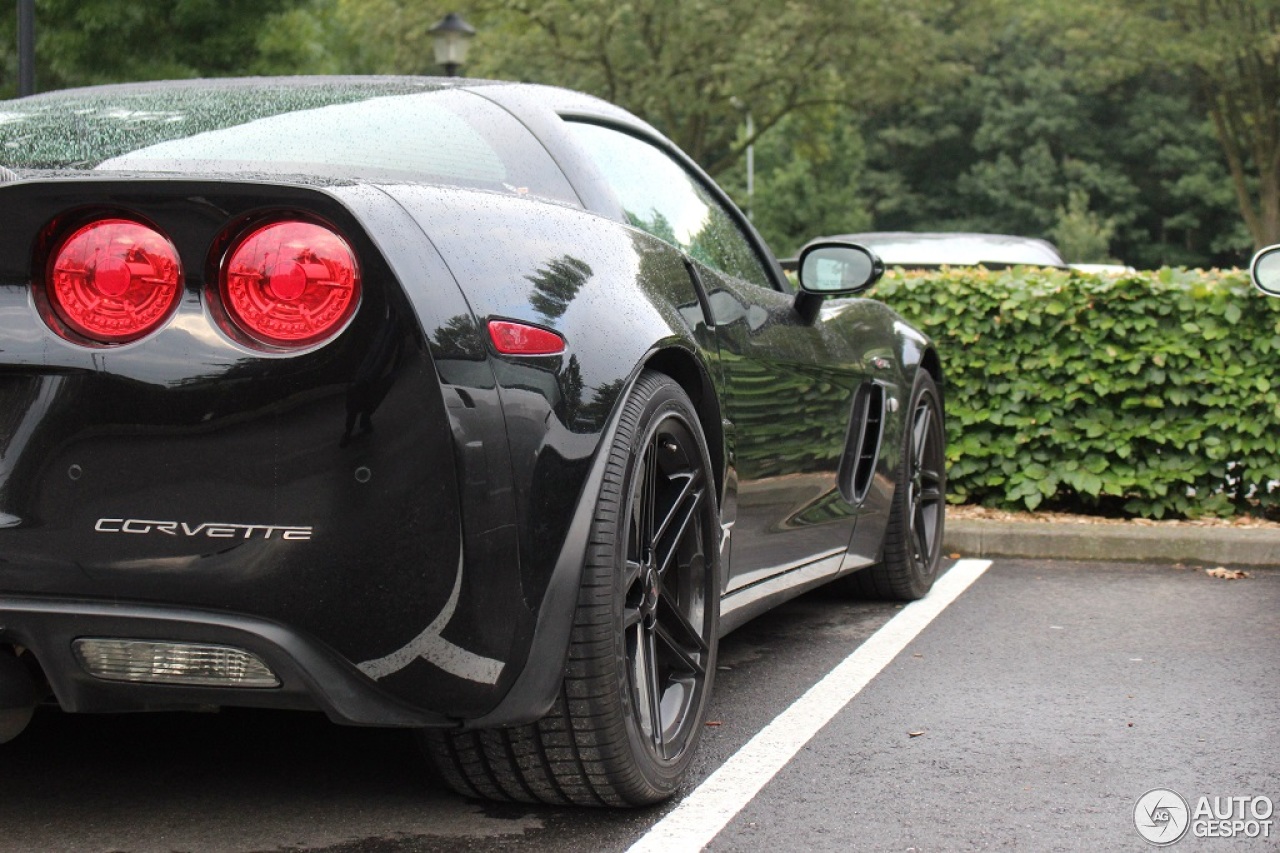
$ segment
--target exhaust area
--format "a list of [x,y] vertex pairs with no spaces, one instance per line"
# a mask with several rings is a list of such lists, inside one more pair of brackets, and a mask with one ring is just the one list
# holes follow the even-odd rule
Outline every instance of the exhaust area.
[[0,647],[0,744],[7,742],[21,733],[29,723],[39,698],[39,692],[35,681],[25,665],[19,660],[11,648]]

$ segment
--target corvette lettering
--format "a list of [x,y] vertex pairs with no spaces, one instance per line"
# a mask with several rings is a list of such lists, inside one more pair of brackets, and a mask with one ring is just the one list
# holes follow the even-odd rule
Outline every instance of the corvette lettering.
[[314,529],[310,526],[295,526],[252,524],[236,524],[213,522],[194,524],[177,521],[145,519],[100,518],[93,529],[98,533],[111,534],[158,534],[177,537],[229,539],[278,538],[286,540],[310,540]]

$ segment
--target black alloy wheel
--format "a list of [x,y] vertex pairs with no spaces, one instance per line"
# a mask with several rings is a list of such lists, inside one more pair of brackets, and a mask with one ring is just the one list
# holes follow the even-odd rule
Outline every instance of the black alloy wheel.
[[709,678],[708,666],[714,641],[708,609],[715,607],[716,590],[708,588],[708,543],[703,520],[711,486],[702,463],[701,445],[688,418],[672,411],[651,425],[632,476],[627,517],[623,618],[626,666],[633,721],[653,759],[660,763],[679,759],[702,724],[698,717]]
[[719,522],[714,478],[706,443],[694,405],[679,384],[663,374],[644,371],[623,404],[595,508],[561,693],[547,716],[532,725],[475,732],[424,731],[426,750],[447,783],[464,795],[501,800],[601,806],[641,806],[661,801],[675,792],[689,766],[704,724],[706,705],[715,672],[720,591]]
[[927,594],[936,578],[940,563],[945,522],[946,486],[945,433],[942,407],[936,384],[928,373],[922,370],[916,376],[903,428],[900,466],[885,537],[883,560],[876,565],[848,577],[849,589],[862,596],[899,600],[916,600]]

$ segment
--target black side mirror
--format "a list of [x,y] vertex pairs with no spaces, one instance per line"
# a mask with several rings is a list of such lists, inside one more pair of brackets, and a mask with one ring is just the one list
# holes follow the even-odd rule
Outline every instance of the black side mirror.
[[824,297],[849,296],[866,291],[883,275],[885,267],[882,261],[868,249],[855,243],[835,241],[821,241],[805,246],[798,257],[797,268],[800,291],[796,296],[795,309],[805,323],[812,324],[818,317]]
[[1250,276],[1255,287],[1263,293],[1269,296],[1280,296],[1280,243],[1260,250],[1254,257],[1250,266]]
[[798,279],[803,291],[821,296],[853,295],[869,289],[884,273],[884,263],[869,249],[854,243],[825,241],[807,245],[800,254],[798,260]]

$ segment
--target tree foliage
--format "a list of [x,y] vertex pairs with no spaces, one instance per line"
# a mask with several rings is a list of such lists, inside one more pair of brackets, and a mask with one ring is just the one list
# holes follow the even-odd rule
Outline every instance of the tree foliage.
[[754,224],[779,256],[793,256],[806,241],[819,234],[829,235],[869,229],[873,221],[864,200],[866,147],[857,125],[857,114],[843,106],[824,109],[804,111],[784,118],[774,131],[760,138],[754,147],[754,193],[748,196],[746,167],[742,162],[718,177],[721,184],[751,214]]
[[[309,44],[318,33],[308,0],[140,0],[124,3],[113,0],[39,0],[35,3],[37,48],[36,83],[41,90],[124,81],[287,72],[290,65],[276,65],[268,60],[273,46],[285,32],[298,44]],[[0,41],[5,45],[3,90],[8,97],[16,93],[16,14],[9,15],[0,29]],[[297,58],[291,51],[288,63]]]
[[[976,73],[923,104],[905,103],[863,119],[869,150],[866,189],[877,227],[906,230],[977,230],[1070,240],[1071,261],[1098,261],[1116,257],[1136,266],[1237,264],[1246,259],[1252,242],[1237,214],[1228,173],[1209,122],[1187,80],[1128,41],[1134,28],[1130,10],[1116,4],[1079,7],[1040,0],[1006,8],[1005,26],[993,32],[989,51],[974,58]],[[1083,226],[1096,231],[1088,246],[1080,244]],[[1109,231],[1106,244],[1096,239]]]
[[[738,160],[746,145],[769,133],[786,115],[828,103],[886,104],[949,71],[936,58],[936,44],[949,37],[928,22],[938,17],[941,4],[924,0],[905,0],[890,15],[879,2],[836,0],[611,0],[476,0],[466,14],[479,30],[467,71],[476,75],[555,84],[596,94],[647,118],[714,175]],[[354,37],[356,71],[430,74],[434,70],[428,29],[442,8],[399,0],[339,0],[340,16]],[[881,47],[887,44],[913,49],[914,62],[902,63]],[[751,139],[739,133],[749,112],[757,132]],[[373,52],[358,45],[375,45]]]
[[1059,205],[1056,210],[1057,222],[1050,233],[1064,259],[1071,263],[1083,262],[1087,263],[1113,260],[1108,255],[1111,239],[1116,229],[1115,220],[1111,218],[1104,218],[1090,209],[1089,193],[1082,189],[1072,189],[1069,194],[1066,205]]
[[[1280,4],[1275,0],[1129,0],[1118,4],[1110,0],[1079,0],[1073,11],[1093,38],[1093,51],[1105,54],[1108,60],[1094,59],[1093,66],[1121,76],[1139,71],[1164,73],[1195,99],[1196,112],[1209,118],[1219,149],[1217,160],[1226,165],[1238,212],[1255,247],[1280,241]],[[1038,0],[1054,7],[1054,0]]]
[[1207,108],[1227,162],[1240,212],[1257,248],[1280,241],[1280,5],[1274,0],[1164,0],[1147,12],[1153,16],[1171,15],[1178,37],[1165,50],[1175,46],[1183,50],[1167,59],[1175,68],[1189,62],[1197,91]]
[[[562,85],[598,94],[653,122],[746,203],[744,150],[756,151],[754,216],[770,243],[787,253],[812,235],[860,230],[982,230],[1056,238],[1075,260],[1118,259],[1139,266],[1240,264],[1257,244],[1280,241],[1280,2],[1269,0],[901,0],[685,0],[474,0],[465,6],[429,0],[37,0],[38,86],[43,89],[121,80],[272,73],[436,73],[429,28],[449,11],[463,11],[479,32],[466,70],[468,74]],[[0,93],[13,94],[17,77],[13,13],[0,18]]]

